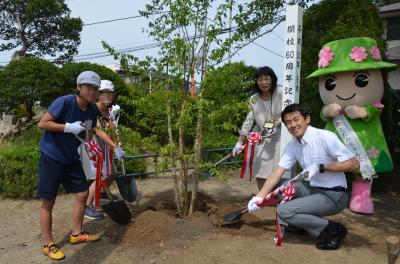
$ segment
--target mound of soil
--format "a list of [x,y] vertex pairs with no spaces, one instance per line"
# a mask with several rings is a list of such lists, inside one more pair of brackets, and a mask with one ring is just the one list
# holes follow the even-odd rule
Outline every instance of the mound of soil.
[[174,217],[164,212],[155,211],[147,210],[137,215],[136,215],[133,222],[127,226],[126,232],[119,232],[122,233],[122,244],[129,244],[129,246],[139,247],[143,247],[151,245],[158,245],[170,237],[170,227]]
[[205,232],[222,233],[240,236],[258,236],[265,233],[265,230],[274,231],[275,226],[273,221],[264,221],[252,214],[246,214],[241,217],[241,221],[237,223],[227,225],[222,218],[227,214],[241,209],[242,204],[236,204],[225,202],[217,202],[202,193],[199,193],[196,207],[196,211],[192,216],[181,219],[177,212],[176,206],[174,200],[163,200],[157,201],[155,205],[134,216],[134,221],[122,230],[122,226],[106,234],[112,241],[121,240],[123,244],[136,247],[157,246],[163,247],[164,243],[170,239],[189,239],[194,236],[200,235]]

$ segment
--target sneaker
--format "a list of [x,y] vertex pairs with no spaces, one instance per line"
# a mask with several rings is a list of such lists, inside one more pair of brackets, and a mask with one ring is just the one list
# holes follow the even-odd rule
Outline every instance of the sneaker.
[[55,260],[60,260],[65,258],[65,256],[63,252],[59,249],[59,246],[52,242],[48,244],[43,246],[43,253],[49,257],[50,259]]
[[100,236],[96,234],[90,234],[84,231],[82,231],[79,235],[73,236],[75,235],[70,234],[69,241],[71,244],[75,244],[87,242],[92,242],[96,241],[100,239]]
[[102,212],[98,212],[91,204],[90,206],[86,206],[84,214],[84,217],[90,219],[94,220],[98,220],[104,218],[104,214]]

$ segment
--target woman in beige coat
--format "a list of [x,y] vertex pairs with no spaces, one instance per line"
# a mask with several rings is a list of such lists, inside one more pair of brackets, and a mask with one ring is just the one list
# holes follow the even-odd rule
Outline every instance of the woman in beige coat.
[[250,97],[249,104],[250,110],[239,132],[240,136],[232,152],[234,156],[240,154],[247,135],[251,132],[261,132],[266,124],[267,123],[273,123],[275,126],[276,132],[273,136],[268,137],[257,143],[254,154],[253,165],[253,174],[256,178],[258,188],[261,189],[268,175],[272,173],[273,168],[277,166],[280,158],[280,125],[281,123],[280,116],[282,109],[282,90],[280,86],[277,86],[277,78],[271,67],[260,67],[255,73],[254,94]]

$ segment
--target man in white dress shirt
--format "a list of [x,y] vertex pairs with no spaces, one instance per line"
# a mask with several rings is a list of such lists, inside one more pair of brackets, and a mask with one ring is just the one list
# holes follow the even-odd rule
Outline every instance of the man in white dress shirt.
[[337,214],[347,207],[349,199],[346,180],[344,172],[356,170],[360,165],[352,153],[338,138],[335,134],[329,131],[315,128],[310,125],[309,109],[299,104],[288,105],[282,112],[281,119],[290,133],[294,136],[293,140],[288,144],[279,163],[258,194],[251,199],[248,204],[249,213],[259,209],[258,204],[262,204],[262,198],[274,189],[277,185],[282,183],[281,177],[285,171],[290,169],[298,162],[303,169],[303,173],[307,176],[306,181],[296,183],[296,192],[293,200],[279,205],[277,209],[278,217],[283,225],[294,227],[307,232],[310,236],[319,238],[316,247],[323,250],[334,250],[338,248],[342,239],[347,235],[347,230],[342,224],[327,220],[321,217]]

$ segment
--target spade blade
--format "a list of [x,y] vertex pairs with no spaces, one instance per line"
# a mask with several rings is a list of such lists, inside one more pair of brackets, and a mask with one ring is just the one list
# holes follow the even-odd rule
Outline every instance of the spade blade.
[[135,178],[130,176],[120,176],[115,179],[116,183],[117,181],[117,186],[119,191],[121,195],[124,200],[131,203],[135,201],[137,201],[136,200],[138,196],[138,191]]
[[248,209],[246,208],[244,208],[238,211],[232,212],[228,214],[223,217],[224,223],[223,225],[226,225],[236,223],[240,221],[242,216],[248,212]]
[[118,199],[118,200],[111,201],[111,200],[107,203],[101,205],[102,208],[107,215],[114,221],[119,224],[124,225],[128,224],[131,220],[132,216],[131,212],[123,200]]

